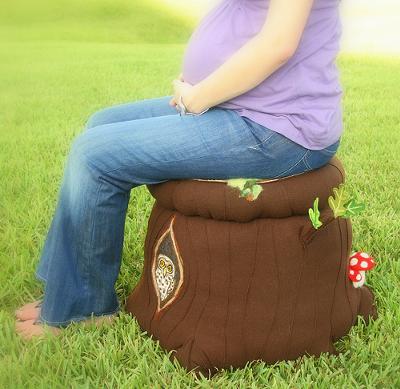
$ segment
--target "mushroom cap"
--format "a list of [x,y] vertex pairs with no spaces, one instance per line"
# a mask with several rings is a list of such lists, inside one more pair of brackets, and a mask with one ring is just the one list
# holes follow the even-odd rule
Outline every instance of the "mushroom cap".
[[376,264],[373,257],[372,257],[368,254],[364,252],[356,252],[351,255],[349,259],[349,263],[350,269],[358,271],[363,271],[372,269]]

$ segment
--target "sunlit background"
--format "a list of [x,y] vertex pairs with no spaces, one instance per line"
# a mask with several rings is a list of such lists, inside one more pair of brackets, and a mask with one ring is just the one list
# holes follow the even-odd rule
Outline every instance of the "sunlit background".
[[[342,44],[342,51],[347,52],[379,54],[400,55],[400,0],[342,0],[342,10],[344,29]],[[206,13],[208,9],[221,0],[162,0],[172,7],[179,8],[190,16],[194,15],[199,18]]]

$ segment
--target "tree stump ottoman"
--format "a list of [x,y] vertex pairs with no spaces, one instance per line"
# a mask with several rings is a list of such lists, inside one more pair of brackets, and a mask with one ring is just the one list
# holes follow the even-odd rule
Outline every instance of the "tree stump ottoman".
[[[366,285],[356,289],[348,276],[348,262],[352,241],[351,221],[347,218],[335,218],[327,204],[333,188],[344,182],[344,169],[335,156],[328,164],[319,169],[299,175],[276,180],[259,180],[263,190],[254,202],[238,196],[238,190],[227,185],[227,180],[174,180],[148,186],[150,193],[156,200],[149,219],[145,247],[145,261],[142,276],[127,301],[126,310],[135,316],[141,328],[154,338],[186,368],[211,376],[220,368],[243,367],[250,361],[261,360],[271,363],[294,359],[305,354],[317,356],[323,352],[337,354],[333,342],[348,333],[360,314],[367,322],[377,316],[373,293]],[[320,200],[322,227],[316,230],[309,221],[308,210],[317,196]]]

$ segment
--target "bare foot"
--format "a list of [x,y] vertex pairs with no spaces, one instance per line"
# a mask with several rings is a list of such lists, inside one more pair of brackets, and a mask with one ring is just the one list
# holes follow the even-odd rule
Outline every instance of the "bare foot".
[[61,333],[61,329],[56,327],[45,325],[39,323],[34,325],[35,319],[31,320],[27,320],[18,322],[16,322],[16,331],[23,339],[28,340],[34,337],[41,337],[47,334],[45,332],[49,332],[54,335],[58,335]]
[[[16,331],[23,339],[28,340],[35,337],[41,337],[47,334],[45,332],[49,332],[54,335],[58,335],[62,333],[62,329],[58,327],[50,326],[46,324],[38,323],[35,324],[35,319],[16,322]],[[99,326],[105,324],[110,324],[115,320],[117,314],[107,315],[95,317],[85,320],[78,322],[84,326],[93,325]]]
[[27,320],[34,320],[39,317],[40,311],[40,306],[37,305],[42,302],[40,301],[42,300],[39,300],[26,304],[17,310],[15,311],[15,315],[18,320],[26,321]]

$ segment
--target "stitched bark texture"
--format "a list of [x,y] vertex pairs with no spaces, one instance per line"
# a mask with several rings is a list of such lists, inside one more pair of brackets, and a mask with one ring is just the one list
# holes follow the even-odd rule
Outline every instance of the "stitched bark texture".
[[[128,298],[126,310],[135,316],[141,328],[151,335],[186,368],[210,376],[222,368],[239,368],[254,360],[263,360],[269,363],[285,360],[292,360],[303,355],[318,355],[324,352],[336,354],[333,342],[348,333],[360,314],[367,322],[378,316],[372,291],[366,286],[355,288],[347,275],[352,236],[350,219],[331,218],[327,200],[333,188],[344,182],[344,169],[335,156],[327,165],[314,171],[280,180],[259,182],[264,187],[257,200],[250,202],[238,196],[239,192],[222,181],[178,180],[147,186],[156,200],[149,219],[145,247],[145,262],[141,279]],[[314,231],[307,213],[316,197],[320,197],[320,209],[325,222],[323,228]]]

